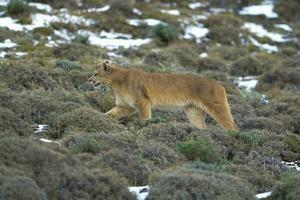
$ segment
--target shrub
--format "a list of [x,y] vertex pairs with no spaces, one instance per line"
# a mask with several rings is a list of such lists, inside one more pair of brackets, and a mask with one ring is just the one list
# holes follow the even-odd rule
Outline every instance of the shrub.
[[221,46],[215,50],[218,56],[225,60],[232,61],[234,61],[241,57],[246,56],[248,52],[247,51],[246,49],[237,47],[227,46]]
[[[77,1],[75,0],[63,0],[65,1],[57,0],[30,0],[30,1],[35,2],[46,3],[44,4],[49,4],[54,7],[57,8],[72,8],[77,7]],[[29,0],[27,0],[28,2]]]
[[240,44],[240,34],[241,30],[240,28],[241,24],[241,20],[234,15],[233,14],[225,13],[219,13],[221,14],[213,15],[209,16],[204,22],[204,23],[209,29],[208,38],[212,39],[213,40],[222,44],[230,44],[228,45],[236,44],[236,45]]
[[18,135],[22,136],[26,135],[30,135],[32,132],[33,131],[29,123],[20,118],[19,116],[14,113],[10,110],[6,108],[0,107],[0,134],[1,136],[6,135]]
[[153,38],[158,38],[161,42],[168,43],[169,43],[177,39],[178,35],[176,28],[171,25],[157,24],[159,25],[154,26],[150,31],[150,36],[155,37]]
[[33,33],[35,34],[38,34],[46,36],[53,35],[54,33],[53,29],[48,27],[40,27],[33,29]]
[[178,59],[172,53],[164,51],[153,51],[151,52],[145,56],[143,62],[151,66],[160,67],[168,67],[175,68],[179,66],[180,66]]
[[290,150],[296,153],[300,153],[300,136],[294,134],[291,134],[287,135],[284,141],[284,142],[288,147]]
[[[60,147],[42,144],[43,146],[23,138],[23,139],[11,137],[9,138],[1,138],[0,141],[1,148],[0,155],[0,162],[11,170],[16,170],[21,171],[28,177],[35,181],[38,187],[43,189],[46,194],[48,199],[113,199],[134,199],[132,195],[128,192],[127,186],[129,184],[122,178],[111,172],[102,170],[89,170],[85,168],[75,159],[70,156],[64,149]],[[17,183],[13,183],[15,187]],[[35,192],[39,192],[38,188]]]
[[30,7],[22,0],[12,0],[8,3],[7,8],[7,13],[10,15],[15,15],[13,16],[17,15],[28,14],[30,10]]
[[242,179],[220,173],[217,173],[200,170],[179,170],[172,173],[164,174],[166,175],[161,176],[157,182],[155,182],[151,188],[148,198],[150,200],[157,199],[155,200],[187,199],[195,199],[200,200],[215,199],[222,200],[229,199],[244,200],[249,199],[253,199],[253,194],[247,183]]
[[85,97],[85,101],[89,103],[92,107],[104,113],[108,111],[112,108],[114,107],[114,98],[112,94],[104,94],[100,91],[96,91],[98,90],[87,93]]
[[275,7],[275,12],[276,12],[286,20],[289,21],[296,21],[300,19],[300,15],[299,11],[300,7],[300,2],[296,0],[280,0],[276,2]]
[[204,162],[209,163],[219,162],[220,160],[219,156],[216,152],[213,145],[208,141],[199,139],[197,140],[189,140],[185,142],[181,143],[178,143],[177,146],[178,150],[183,154],[190,160],[200,160]]
[[81,153],[93,153],[91,154],[99,153],[101,150],[101,146],[95,139],[91,138],[82,138],[81,140],[75,141],[77,142],[72,144],[67,148],[69,148],[71,152],[76,154]]
[[249,56],[247,57],[242,57],[232,63],[231,68],[231,74],[237,76],[242,76],[259,75],[261,72],[261,68],[260,64],[257,60]]
[[132,6],[134,2],[133,0],[112,0],[109,2],[111,9],[115,12],[121,12],[121,13],[126,15],[129,16],[132,14]]
[[63,69],[67,71],[74,70],[82,70],[82,66],[79,63],[70,61],[71,60],[58,60],[56,63],[56,67],[62,68]]
[[122,125],[118,124],[117,122],[97,111],[93,110],[89,108],[82,107],[73,111],[65,113],[65,114],[59,116],[59,118],[51,125],[54,129],[53,137],[60,137],[65,133],[74,131],[77,132],[83,131],[84,132],[107,132],[105,133],[114,132],[121,132],[123,129]]
[[196,67],[197,71],[198,72],[205,71],[205,70],[222,71],[228,71],[228,68],[225,62],[222,60],[218,58],[214,58],[210,57],[208,58],[204,58],[200,59]]
[[102,157],[97,159],[90,164],[91,167],[96,168],[107,168],[116,172],[123,177],[124,177],[128,180],[131,185],[144,185],[148,183],[149,174],[149,170],[139,157],[132,152],[129,153],[115,148],[107,152],[103,152]]
[[284,175],[281,180],[281,181],[276,184],[270,198],[272,200],[280,200],[284,199],[293,200],[298,200],[300,195],[300,177],[299,173],[291,173],[293,174]]

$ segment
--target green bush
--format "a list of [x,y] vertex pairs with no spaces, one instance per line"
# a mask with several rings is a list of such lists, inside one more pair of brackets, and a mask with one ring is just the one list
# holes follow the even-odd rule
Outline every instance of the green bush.
[[178,35],[176,28],[171,25],[157,24],[159,25],[154,26],[150,31],[149,35],[155,38],[158,38],[161,42],[168,43],[169,43],[177,39]]
[[135,1],[129,0],[113,0],[109,1],[109,3],[112,11],[113,10],[115,12],[121,12],[121,13],[126,15],[128,16],[132,15],[133,11],[132,13],[132,9],[133,7],[132,6],[134,2]]
[[225,200],[231,199],[240,200],[249,200],[254,198],[254,195],[249,186],[243,179],[220,173],[209,172],[202,170],[179,170],[172,173],[166,174],[160,177],[158,181],[153,183],[148,198],[150,200],[158,200],[189,199],[206,200],[210,199]]
[[94,139],[92,138],[82,138],[82,139],[77,141],[72,144],[70,144],[68,148],[69,148],[71,152],[76,154],[81,153],[90,153],[95,154],[100,152],[101,150],[101,144]]
[[19,15],[28,14],[30,11],[30,7],[22,0],[13,0],[9,1],[9,2],[7,6],[7,13],[10,15],[14,15],[12,16]]
[[271,196],[269,199],[272,200],[284,200],[282,199],[291,200],[299,200],[300,192],[300,177],[299,173],[293,173],[291,174],[287,174],[282,177],[282,178],[275,186]]
[[53,128],[52,137],[57,138],[62,137],[65,133],[74,132],[107,132],[105,133],[114,132],[120,132],[125,129],[114,120],[107,116],[97,111],[87,107],[82,107],[69,112],[65,113],[61,115],[55,120],[53,122],[52,126]]
[[70,61],[71,60],[58,60],[56,63],[56,67],[62,68],[63,69],[67,71],[74,70],[82,70],[82,66],[79,63]]
[[[40,145],[32,141],[22,138],[11,137],[7,138],[0,138],[0,144],[1,148],[0,155],[0,163],[2,164],[11,170],[16,170],[20,171],[26,176],[35,181],[36,185],[40,188],[42,188],[48,199],[106,199],[110,200],[115,199],[119,200],[124,199],[134,199],[133,195],[129,193],[127,188],[128,182],[116,174],[109,171],[99,170],[89,170],[68,154],[65,149],[56,145]],[[11,188],[17,188],[20,182],[13,182]],[[29,186],[24,186],[27,192],[28,187]],[[39,189],[36,189],[36,193],[38,193]],[[23,194],[22,191],[21,189],[20,193]]]
[[300,12],[299,14],[300,6],[300,2],[296,0],[278,0],[277,2],[276,0],[275,8],[274,8],[277,13],[286,20],[289,21],[296,21],[300,19]]
[[42,3],[49,4],[54,7],[57,8],[73,8],[77,7],[77,1],[75,0],[63,0],[65,1],[57,0],[27,0],[25,1],[37,2]]
[[209,29],[208,38],[209,38],[219,43],[224,44],[230,45],[234,44],[235,45],[239,45],[240,43],[240,35],[241,31],[240,26],[241,28],[242,21],[234,15],[229,13],[219,13],[221,14],[214,15],[210,15],[204,22],[204,23]]
[[221,160],[219,156],[215,150],[214,147],[209,141],[199,139],[197,140],[189,140],[185,142],[177,144],[178,151],[185,155],[189,160],[200,160],[207,163],[213,163],[218,162]]
[[284,142],[288,147],[290,150],[296,153],[300,153],[300,136],[294,134],[291,134],[287,135],[284,141]]
[[199,61],[195,67],[196,67],[198,73],[199,72],[208,70],[219,71],[226,71],[224,72],[228,71],[228,68],[225,62],[222,60],[218,58],[214,58],[210,57],[209,58],[205,58],[199,59]]

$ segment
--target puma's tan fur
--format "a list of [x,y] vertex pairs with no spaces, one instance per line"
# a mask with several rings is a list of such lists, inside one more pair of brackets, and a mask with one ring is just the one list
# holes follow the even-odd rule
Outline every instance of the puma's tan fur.
[[205,113],[207,113],[221,125],[224,129],[231,130],[238,130],[232,117],[228,103],[226,93],[224,87],[216,81],[195,75],[191,74],[171,74],[149,73],[135,69],[127,69],[119,67],[115,65],[104,62],[94,73],[90,79],[91,82],[95,84],[103,83],[111,87],[114,91],[116,99],[116,107],[105,113],[115,118],[121,118],[130,115],[137,110],[141,120],[146,120],[151,118],[151,108],[155,107],[170,106],[174,106],[183,107],[189,121],[196,127],[201,128],[205,128]]

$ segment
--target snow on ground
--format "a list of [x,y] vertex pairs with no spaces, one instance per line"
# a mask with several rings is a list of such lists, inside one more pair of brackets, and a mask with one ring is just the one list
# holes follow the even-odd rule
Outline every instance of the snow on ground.
[[201,53],[199,56],[200,58],[204,58],[208,57],[208,54],[205,52]]
[[108,5],[98,8],[90,8],[86,10],[85,11],[89,13],[92,12],[105,12],[109,10],[110,9],[110,5]]
[[204,8],[208,6],[209,4],[209,3],[195,2],[193,3],[189,3],[188,6],[190,9]]
[[39,27],[46,27],[50,25],[50,24],[54,22],[69,23],[88,26],[95,24],[95,21],[91,19],[87,19],[81,16],[70,15],[69,13],[64,10],[63,10],[57,15],[53,15],[38,13],[34,14],[31,16],[32,22],[32,24],[27,25],[19,24],[16,19],[14,19],[10,17],[0,17],[0,27],[6,27],[11,30],[16,31],[25,31],[32,30]]
[[270,191],[271,192],[266,192],[257,194],[256,193],[255,198],[259,199],[263,199],[268,197],[271,196],[272,192]]
[[43,124],[39,124],[35,131],[33,132],[36,133],[40,133],[46,131],[46,130],[48,126],[49,125]]
[[200,43],[202,38],[203,38],[208,34],[209,30],[202,25],[204,24],[197,24],[197,26],[195,26],[191,25],[186,27],[185,29],[185,33],[183,37],[185,39],[196,39],[196,42],[199,43]]
[[288,32],[292,32],[293,30],[289,25],[285,24],[275,24],[275,27],[279,28]]
[[296,169],[299,173],[300,171],[300,161],[291,162],[287,162],[283,161],[281,163],[290,168]]
[[43,10],[47,12],[51,12],[53,10],[51,6],[47,4],[33,2],[29,2],[28,5],[32,7],[34,7],[39,10]]
[[256,86],[258,81],[256,77],[254,76],[248,76],[246,77],[238,77],[234,80],[234,84],[235,83],[237,84],[239,88],[244,88],[248,91],[249,91],[253,90]]
[[285,38],[285,36],[281,34],[273,32],[270,32],[267,30],[261,25],[255,23],[249,22],[245,22],[242,28],[245,29],[246,29],[250,32],[258,36],[259,37],[267,37],[271,39],[271,40],[275,42],[279,42],[281,43],[291,41],[291,39],[289,39]]
[[104,47],[108,49],[116,49],[120,47],[127,48],[133,47],[137,47],[144,44],[151,42],[151,39],[122,39],[113,37],[107,38],[101,38],[101,34],[96,34],[92,32],[83,30],[81,30],[77,33],[83,36],[87,36],[89,38],[89,42],[90,44],[99,46]]
[[261,49],[266,51],[267,53],[278,52],[278,47],[274,45],[267,44],[263,44],[259,42],[255,39],[251,37],[249,37],[251,43],[255,46]]
[[108,32],[102,30],[100,33],[100,37],[103,38],[108,38],[112,39],[119,38],[131,39],[132,37],[132,35],[128,34],[113,32],[114,31]]
[[132,11],[134,11],[132,12],[138,15],[142,15],[143,14],[142,11],[138,10],[140,9],[135,8],[134,7]]
[[3,51],[1,52],[0,53],[0,58],[4,58],[6,56],[7,52]]
[[277,18],[278,16],[278,14],[274,12],[274,6],[273,2],[269,1],[265,1],[260,5],[253,5],[245,7],[239,11],[239,14],[242,15],[264,15],[268,18]]
[[178,16],[180,15],[180,11],[178,10],[164,10],[164,9],[159,11],[162,13],[171,15]]
[[128,187],[128,188],[130,192],[135,194],[137,198],[137,200],[145,200],[149,193],[149,188],[150,190],[149,186],[140,186],[136,187]]
[[0,42],[0,48],[12,48],[17,46],[17,44],[13,42],[9,39],[5,39],[7,40],[4,40],[4,42]]
[[139,26],[143,24],[145,24],[149,26],[155,26],[159,24],[165,24],[165,23],[159,20],[155,19],[142,19],[144,20],[140,19],[127,19],[127,23],[133,26]]
[[0,6],[6,6],[8,4],[9,0],[0,0]]

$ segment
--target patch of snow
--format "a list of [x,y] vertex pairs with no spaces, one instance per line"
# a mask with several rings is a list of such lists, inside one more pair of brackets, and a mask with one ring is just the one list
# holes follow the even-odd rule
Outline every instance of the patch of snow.
[[206,15],[193,15],[192,18],[193,19],[197,21],[200,20],[205,20],[209,17]]
[[45,124],[39,124],[35,131],[33,132],[36,133],[40,133],[46,131],[46,128],[49,126]]
[[107,6],[104,6],[100,8],[91,8],[87,9],[87,12],[90,12],[88,13],[93,12],[105,12],[109,10],[110,9],[110,5],[105,5]]
[[0,6],[7,6],[7,4],[8,4],[10,0],[0,0]]
[[46,143],[53,143],[53,141],[48,139],[42,138],[39,140]]
[[140,186],[136,187],[128,187],[128,189],[130,192],[135,194],[137,198],[137,200],[145,200],[147,197],[148,196],[150,187],[148,186]]
[[271,192],[266,192],[257,194],[256,193],[255,198],[259,199],[263,199],[268,197],[271,196],[272,192],[270,191]]
[[134,10],[132,10],[134,14],[141,15],[142,15],[142,11],[138,10],[140,9],[134,8],[132,9]]
[[237,84],[239,88],[244,88],[248,91],[250,91],[254,89],[258,82],[259,81],[255,78],[257,77],[252,76],[249,76],[245,77],[238,77],[234,80],[234,84],[235,83]]
[[12,48],[17,46],[17,44],[13,42],[9,39],[7,39],[3,42],[0,42],[0,48]]
[[204,8],[208,6],[209,4],[209,3],[195,2],[193,3],[189,3],[188,6],[190,9]]
[[28,55],[28,53],[26,52],[15,52],[15,55],[18,57],[22,57]]
[[199,56],[201,57],[199,58],[204,58],[208,57],[208,54],[205,52],[201,53]]
[[159,20],[155,19],[143,19],[145,20],[137,19],[127,19],[127,23],[133,26],[140,26],[142,24],[146,24],[148,26],[155,26],[159,24],[165,24],[165,23]]
[[282,34],[271,32],[270,32],[267,30],[261,25],[250,22],[245,22],[242,28],[245,29],[249,30],[252,33],[258,36],[259,37],[267,37],[271,39],[272,41],[277,42],[287,42],[292,40],[290,39],[285,38]]
[[37,8],[39,10],[43,10],[47,12],[51,12],[53,10],[51,6],[50,5],[41,3],[29,2],[29,4],[27,5]]
[[239,12],[240,15],[264,15],[268,18],[277,18],[278,16],[278,14],[273,11],[274,7],[273,2],[269,4],[268,3],[260,5],[253,5],[242,8]]
[[72,41],[70,40],[74,39],[74,36],[69,35],[68,31],[65,29],[61,30],[54,30],[54,34],[59,37],[67,41]]
[[0,58],[4,58],[6,56],[7,52],[2,51],[1,53],[0,51]]
[[292,32],[293,30],[289,25],[285,24],[275,24],[275,27],[279,28],[288,32]]
[[287,166],[287,167],[295,169],[300,172],[300,161],[291,162],[287,162],[283,161],[281,163]]
[[162,13],[171,15],[178,16],[180,15],[180,11],[178,10],[164,10],[164,9],[159,11]]
[[219,8],[211,8],[209,9],[211,13],[212,12],[213,14],[217,14],[223,12],[232,12],[232,10],[231,9]]
[[104,47],[108,49],[116,49],[120,47],[127,48],[133,47],[137,47],[144,44],[151,42],[151,39],[127,39],[109,38],[100,38],[100,35],[87,31],[82,30],[78,32],[78,34],[89,37],[89,42],[90,44],[99,46]]
[[107,55],[110,57],[120,58],[123,56],[114,52],[107,52]]
[[254,46],[256,46],[261,49],[265,50],[267,53],[278,52],[278,47],[274,45],[267,44],[263,44],[259,42],[255,39],[251,37],[249,38],[251,42]]
[[102,31],[101,30],[100,35],[99,37],[104,38],[108,38],[113,39],[120,38],[131,39],[132,37],[133,36],[129,34],[119,33],[111,31],[111,32]]
[[196,42],[199,43],[200,43],[202,38],[206,36],[208,33],[210,31],[201,24],[196,25],[198,26],[187,26],[185,30],[185,33],[183,37],[185,39],[196,39]]

